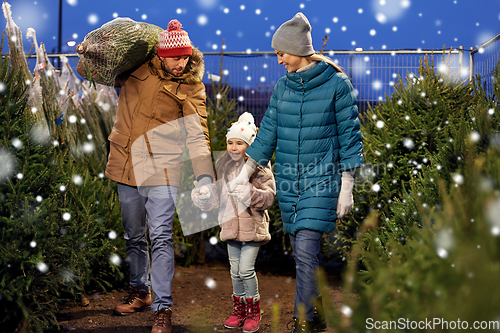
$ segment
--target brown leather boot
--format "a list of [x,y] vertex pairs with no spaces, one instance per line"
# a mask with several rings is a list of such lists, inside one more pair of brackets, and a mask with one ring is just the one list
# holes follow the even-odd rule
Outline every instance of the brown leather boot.
[[169,308],[162,308],[154,313],[154,321],[151,333],[171,333],[172,331],[172,325],[171,320],[172,310]]
[[129,294],[127,298],[124,303],[115,307],[114,311],[114,315],[118,315],[123,316],[133,314],[133,313],[142,311],[148,308],[152,303],[151,293],[143,289],[129,287]]

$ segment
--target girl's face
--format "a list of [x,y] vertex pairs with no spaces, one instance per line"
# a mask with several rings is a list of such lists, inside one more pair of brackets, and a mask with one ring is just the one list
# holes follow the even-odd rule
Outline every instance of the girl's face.
[[276,50],[275,51],[275,52],[277,56],[278,63],[284,65],[288,72],[294,72],[303,67],[307,66],[309,64],[308,63],[305,57],[301,57],[293,55]]
[[227,141],[227,150],[229,154],[233,161],[238,161],[243,158],[244,158],[246,149],[247,149],[249,145],[245,142],[243,140],[232,138]]

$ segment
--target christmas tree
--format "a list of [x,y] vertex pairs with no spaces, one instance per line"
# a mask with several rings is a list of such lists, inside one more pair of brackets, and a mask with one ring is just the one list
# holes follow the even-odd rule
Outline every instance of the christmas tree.
[[[494,74],[494,95],[487,96],[480,85],[480,78],[465,85],[469,88],[469,100],[464,108],[455,104],[440,130],[446,133],[437,150],[427,154],[428,161],[422,164],[417,173],[407,181],[406,191],[385,211],[374,211],[361,227],[358,239],[351,256],[344,284],[345,303],[342,309],[343,319],[332,314],[331,323],[341,331],[357,330],[398,331],[447,331],[453,329],[477,329],[499,330],[500,323],[497,305],[500,300],[500,290],[496,282],[500,277],[500,198],[499,194],[500,174],[498,167],[500,160],[500,121],[498,97],[500,85],[500,62]],[[359,299],[350,298],[350,292],[357,292]],[[359,259],[362,259],[362,269],[357,275]],[[434,94],[428,88],[426,94]]]
[[[5,55],[0,61],[0,120],[3,124],[0,133],[0,319],[3,331],[38,332],[57,325],[56,316],[59,305],[68,300],[85,301],[86,291],[95,290],[104,291],[123,282],[123,275],[120,268],[125,250],[121,229],[119,205],[114,183],[104,179],[102,172],[102,152],[98,149],[84,149],[82,154],[78,154],[78,147],[83,147],[93,138],[105,136],[104,132],[93,128],[91,122],[72,122],[73,128],[62,122],[62,115],[71,107],[63,108],[74,95],[65,96],[62,92],[70,84],[70,80],[62,81],[45,57],[43,46],[36,49],[41,58],[34,76],[27,70],[28,66],[22,55],[22,41],[9,35],[9,41],[16,41],[16,45],[11,45],[10,55]],[[18,34],[18,29],[8,17],[9,34]],[[72,112],[80,111],[75,105],[80,105],[77,100]],[[8,4],[4,3],[3,8],[8,11]],[[92,100],[94,110],[99,109]]]
[[[365,165],[357,172],[354,192],[355,210],[339,223],[337,242],[343,246],[341,253],[345,256],[349,251],[352,243],[356,238],[356,233],[365,217],[375,210],[381,219],[394,220],[394,202],[404,202],[411,180],[419,176],[425,166],[430,164],[432,158],[450,144],[450,132],[461,127],[463,131],[468,122],[464,121],[469,109],[481,97],[473,94],[473,83],[459,81],[448,68],[449,59],[439,66],[439,71],[434,65],[433,60],[426,57],[421,61],[418,73],[408,73],[404,82],[401,77],[395,85],[395,90],[392,96],[386,96],[386,101],[367,111],[362,120],[362,130],[365,159]],[[409,233],[414,221],[411,216],[402,215],[403,219],[398,219],[394,228],[398,228],[402,238]],[[462,144],[456,140],[455,144]],[[448,165],[452,169],[453,163]]]

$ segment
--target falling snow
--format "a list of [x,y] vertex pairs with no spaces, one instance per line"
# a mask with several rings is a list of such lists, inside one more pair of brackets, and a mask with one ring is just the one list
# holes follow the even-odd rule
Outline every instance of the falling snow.
[[341,310],[342,314],[346,316],[347,317],[351,317],[353,313],[352,309],[348,306],[347,305],[343,305],[341,308]]
[[23,147],[23,145],[22,141],[17,138],[13,138],[11,141],[12,145],[13,146],[17,149],[19,149]]
[[410,150],[414,148],[415,144],[413,140],[409,138],[405,138],[403,141],[403,146],[408,149],[410,149]]
[[115,254],[111,254],[109,258],[110,262],[117,266],[121,265],[122,261],[122,260],[119,256]]
[[205,280],[205,284],[208,288],[213,289],[215,289],[217,286],[217,284],[215,280],[211,278],[206,278]]
[[452,176],[453,181],[457,184],[460,185],[464,183],[464,178],[461,174],[457,173],[454,173]]
[[36,265],[37,269],[43,274],[45,274],[49,272],[49,267],[43,262],[38,262]]
[[73,175],[72,180],[76,185],[82,185],[83,183],[83,178],[81,176],[77,175]]

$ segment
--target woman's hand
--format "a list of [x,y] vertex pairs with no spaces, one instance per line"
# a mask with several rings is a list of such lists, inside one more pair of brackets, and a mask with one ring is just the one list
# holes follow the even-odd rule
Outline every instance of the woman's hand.
[[338,199],[337,210],[337,218],[339,219],[343,217],[349,213],[353,208],[354,203],[353,196],[352,192],[354,183],[354,178],[351,171],[342,173],[341,184],[341,188]]

